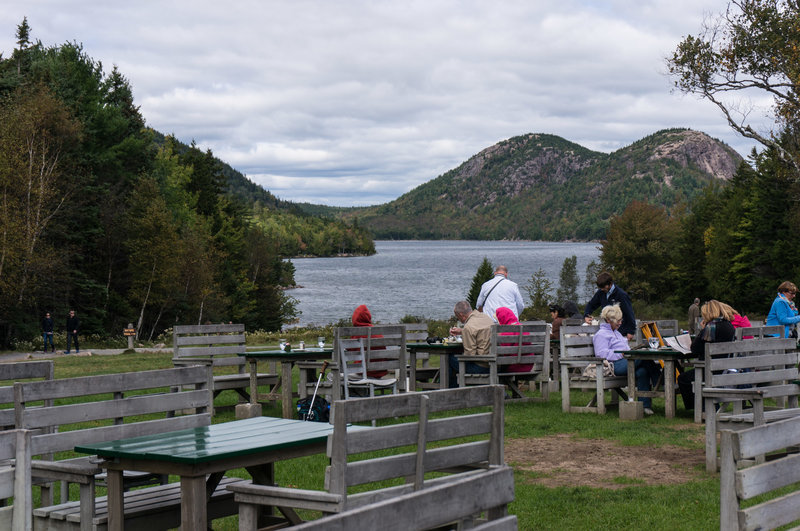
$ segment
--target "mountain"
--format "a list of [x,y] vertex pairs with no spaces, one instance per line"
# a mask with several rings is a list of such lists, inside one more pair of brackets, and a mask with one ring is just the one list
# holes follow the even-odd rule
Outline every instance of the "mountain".
[[658,132],[610,154],[593,151],[554,135],[528,134],[505,140],[478,153],[456,168],[414,189],[395,200],[379,206],[329,211],[330,215],[358,221],[358,226],[367,228],[379,239],[522,239],[559,241],[571,239],[590,240],[603,238],[611,216],[621,213],[631,201],[640,200],[671,209],[691,199],[713,181],[726,181],[732,177],[743,159],[733,149],[701,132],[685,129],[670,129]]

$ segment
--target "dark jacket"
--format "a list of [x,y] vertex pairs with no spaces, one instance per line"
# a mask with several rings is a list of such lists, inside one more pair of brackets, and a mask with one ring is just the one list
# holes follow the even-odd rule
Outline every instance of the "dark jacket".
[[75,330],[79,332],[80,330],[80,323],[78,317],[74,316],[75,317],[68,317],[66,323],[66,329],[68,334]]
[[731,322],[721,318],[717,318],[708,323],[695,337],[691,345],[692,356],[703,359],[705,355],[705,343],[728,342],[735,340],[735,330]]
[[52,318],[44,317],[41,324],[42,328],[42,331],[46,333],[51,333],[53,332],[54,322]]
[[610,305],[619,304],[623,315],[623,321],[618,330],[623,336],[627,334],[636,335],[636,323],[631,301],[627,293],[614,283],[613,291],[608,294],[601,290],[597,290],[591,300],[587,303],[584,313],[584,317],[590,316],[596,309],[605,307]]

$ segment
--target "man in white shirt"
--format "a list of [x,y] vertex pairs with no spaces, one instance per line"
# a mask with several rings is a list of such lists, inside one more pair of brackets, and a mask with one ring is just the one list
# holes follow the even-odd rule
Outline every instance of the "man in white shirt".
[[495,270],[493,278],[483,284],[479,295],[476,302],[477,309],[488,315],[497,323],[495,313],[498,307],[508,307],[518,319],[524,307],[523,300],[518,285],[512,281],[508,279],[508,270],[505,265],[500,265]]

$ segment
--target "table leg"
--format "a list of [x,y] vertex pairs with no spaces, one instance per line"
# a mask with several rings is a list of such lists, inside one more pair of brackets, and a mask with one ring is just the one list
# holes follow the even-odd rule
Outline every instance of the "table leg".
[[409,368],[409,384],[406,391],[416,391],[417,387],[416,374],[416,350],[410,350],[409,357],[410,357]]
[[194,530],[207,530],[206,490],[206,479],[204,474],[200,476],[181,476],[181,528],[183,531]]
[[449,361],[450,355],[447,353],[443,353],[440,357],[440,369],[439,367],[440,383],[441,389],[449,389]]
[[256,359],[250,359],[250,403],[254,405],[258,404],[258,384],[257,386],[258,363]]
[[[628,385],[629,401],[637,402],[638,396],[638,390],[636,386],[635,371],[635,359],[627,359],[627,377]],[[598,364],[598,370],[602,370],[601,364]]]
[[[123,531],[124,527],[123,476],[123,472],[119,470],[109,470],[107,472],[107,498],[108,520],[108,531]],[[87,524],[91,525],[91,521]],[[81,523],[86,524],[86,522]]]
[[287,360],[281,361],[281,374],[282,412],[283,418],[293,418],[293,411],[292,372],[292,362]]
[[667,358],[664,362],[664,378],[665,394],[665,418],[674,418],[676,413],[676,404],[675,387],[676,383],[675,374],[675,362]]

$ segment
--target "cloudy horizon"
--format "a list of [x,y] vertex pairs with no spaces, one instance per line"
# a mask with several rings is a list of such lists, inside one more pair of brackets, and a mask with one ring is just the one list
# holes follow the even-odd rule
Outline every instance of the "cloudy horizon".
[[[755,143],[735,134],[712,103],[672,92],[665,61],[685,35],[699,33],[705,17],[723,11],[728,3],[717,0],[614,0],[598,3],[582,0],[505,0],[498,2],[442,0],[391,2],[352,0],[345,2],[252,0],[221,3],[202,1],[155,2],[7,0],[0,15],[0,53],[9,58],[14,48],[17,25],[27,16],[32,38],[50,46],[72,41],[81,43],[87,55],[102,63],[107,74],[115,64],[128,80],[148,126],[189,144],[192,140],[282,199],[336,206],[356,206],[385,203],[455,167],[482,150],[502,140],[529,133],[553,134],[596,151],[613,152],[659,130],[676,127],[696,129],[722,141],[747,157]],[[767,100],[741,103],[763,131],[771,125]]]

